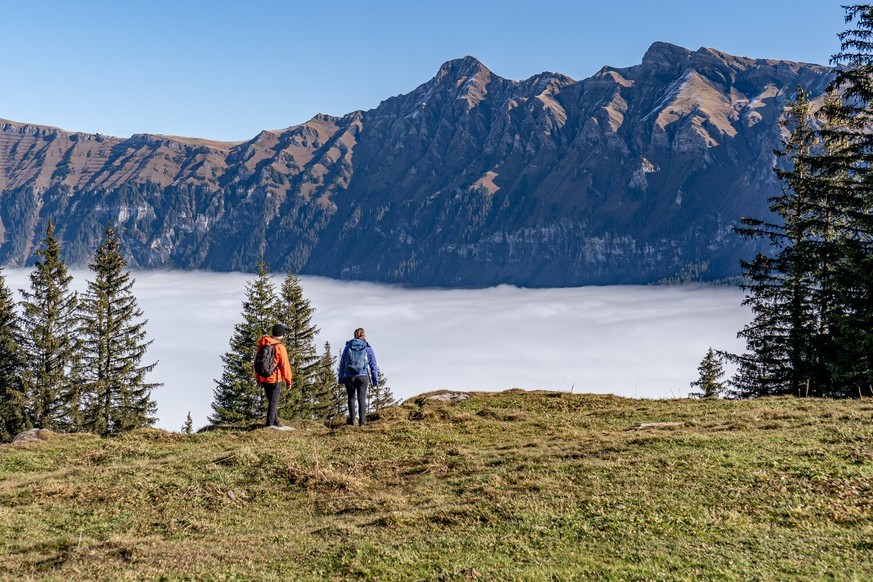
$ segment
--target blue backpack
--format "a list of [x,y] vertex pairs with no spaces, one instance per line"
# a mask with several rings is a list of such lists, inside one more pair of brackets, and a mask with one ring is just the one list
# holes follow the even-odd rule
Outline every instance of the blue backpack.
[[367,350],[367,342],[360,339],[353,339],[348,342],[348,358],[346,366],[346,375],[352,377],[368,374],[368,368],[369,360]]

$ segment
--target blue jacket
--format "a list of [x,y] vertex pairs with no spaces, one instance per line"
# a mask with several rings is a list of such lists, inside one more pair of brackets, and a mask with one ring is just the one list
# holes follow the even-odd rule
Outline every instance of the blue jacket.
[[349,357],[349,344],[354,341],[364,341],[366,344],[366,351],[368,358],[368,365],[373,386],[377,386],[379,382],[378,367],[374,352],[369,344],[366,340],[359,340],[353,339],[346,342],[340,361],[338,371],[338,382],[342,384],[344,380],[350,376],[345,372]]

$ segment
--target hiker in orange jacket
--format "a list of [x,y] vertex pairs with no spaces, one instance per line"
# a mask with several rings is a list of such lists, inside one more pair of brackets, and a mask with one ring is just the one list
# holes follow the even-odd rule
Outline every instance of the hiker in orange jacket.
[[285,326],[279,322],[272,327],[271,334],[262,336],[258,343],[258,352],[264,345],[274,345],[274,352],[273,363],[275,367],[273,373],[267,376],[261,376],[255,371],[255,378],[259,385],[263,387],[268,404],[266,427],[280,426],[278,419],[278,402],[282,379],[290,389],[292,381],[292,371],[286,348],[281,342],[286,332]]

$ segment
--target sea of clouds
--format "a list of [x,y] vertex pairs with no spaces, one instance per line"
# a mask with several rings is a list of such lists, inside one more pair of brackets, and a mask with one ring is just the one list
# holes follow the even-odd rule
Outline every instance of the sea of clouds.
[[[319,327],[318,350],[328,340],[337,354],[357,327],[363,327],[396,397],[401,399],[437,389],[498,391],[510,388],[540,389],[613,394],[641,398],[680,398],[692,392],[689,383],[697,378],[697,367],[709,347],[738,352],[744,347],[735,334],[751,319],[748,309],[741,306],[742,294],[737,288],[701,286],[615,286],[548,289],[524,289],[508,286],[473,290],[415,289],[303,276],[301,280],[305,295],[315,308],[314,323]],[[253,275],[234,273],[136,271],[134,290],[148,323],[147,331],[152,343],[145,363],[159,361],[150,379],[165,384],[152,394],[158,404],[159,428],[179,430],[190,410],[196,428],[207,424],[216,378],[221,377],[221,356],[227,349],[234,325],[240,321],[246,283],[253,280]],[[29,289],[29,270],[7,269],[3,271],[9,289]],[[74,290],[84,290],[90,271],[72,271]]]

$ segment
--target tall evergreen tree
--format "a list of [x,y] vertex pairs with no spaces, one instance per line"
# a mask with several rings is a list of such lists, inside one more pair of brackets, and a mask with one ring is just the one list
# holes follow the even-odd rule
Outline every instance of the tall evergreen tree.
[[846,269],[840,274],[848,281],[843,299],[843,308],[837,315],[834,326],[835,357],[830,363],[831,373],[841,389],[841,396],[851,397],[860,396],[873,396],[873,307],[873,276],[873,255],[870,251],[854,250],[847,258]]
[[154,369],[156,363],[143,365],[142,361],[151,342],[146,340],[145,321],[132,290],[134,282],[121,255],[119,241],[111,225],[105,232],[105,239],[98,248],[89,267],[94,273],[94,280],[89,282],[80,307],[84,390],[83,399],[84,428],[97,434],[106,435],[153,425],[155,421],[156,404],[150,393],[161,384],[146,382],[146,375]]
[[79,430],[82,426],[80,402],[81,382],[78,376],[81,344],[77,337],[78,321],[78,296],[68,288],[72,279],[61,256],[61,247],[54,235],[54,224],[49,220],[42,246],[36,253],[39,257],[30,276],[30,291],[22,291],[22,322],[24,352],[28,355],[23,380],[25,392],[25,408],[29,423],[34,427],[62,431]]
[[0,442],[8,442],[20,432],[29,428],[25,411],[25,394],[21,379],[25,368],[22,347],[23,339],[18,317],[15,311],[15,303],[12,293],[6,285],[5,277],[0,269]]
[[318,333],[318,328],[312,321],[314,310],[309,300],[304,297],[302,285],[298,276],[288,273],[281,287],[276,315],[276,320],[282,322],[286,327],[286,335],[283,342],[287,349],[293,373],[293,387],[281,393],[279,411],[282,418],[311,418],[317,415],[313,408],[316,404],[318,387],[316,386],[320,359],[316,353],[315,338]]
[[261,336],[270,333],[278,312],[275,286],[272,282],[267,265],[261,260],[258,265],[258,275],[254,281],[246,284],[246,291],[242,314],[242,321],[235,326],[230,342],[230,350],[222,356],[223,368],[222,378],[215,380],[214,399],[212,405],[213,413],[208,419],[214,424],[253,421],[264,415],[265,408],[263,391],[256,383],[253,373],[253,363],[257,348],[257,343]]
[[783,124],[791,133],[777,156],[783,159],[787,168],[775,170],[783,182],[783,194],[770,199],[770,209],[780,220],[743,219],[744,227],[737,229],[744,236],[769,239],[774,256],[761,253],[751,262],[743,262],[745,283],[741,286],[748,292],[744,303],[752,309],[754,319],[738,335],[747,341],[748,354],[733,358],[739,369],[733,384],[737,396],[757,396],[792,393],[809,393],[810,384],[819,395],[830,386],[819,360],[821,311],[815,307],[816,298],[821,298],[821,280],[814,247],[821,244],[822,232],[827,226],[822,224],[819,210],[828,189],[819,187],[813,178],[809,160],[821,145],[812,122],[807,94],[799,89]]
[[775,224],[747,220],[744,235],[769,237],[775,248],[774,256],[761,256],[746,266],[748,300],[756,319],[739,334],[746,337],[749,353],[736,357],[740,370],[734,384],[739,395],[794,393],[821,396],[855,396],[873,392],[873,170],[873,4],[846,5],[846,22],[853,27],[839,35],[842,50],[831,60],[837,67],[830,93],[815,125],[809,121],[809,108],[804,95],[799,95],[786,122],[794,126],[782,157],[789,162],[787,169],[777,171],[785,186],[784,196],[773,200],[772,210],[783,220]]
[[842,219],[837,235],[840,253],[836,271],[839,290],[833,329],[834,356],[829,363],[831,372],[843,396],[873,395],[873,170],[873,135],[870,130],[873,125],[873,4],[858,4],[845,7],[845,21],[852,27],[840,34],[841,51],[832,58],[837,73],[829,89],[839,97],[829,101],[822,110],[830,126],[824,133],[829,143],[839,143],[841,147],[817,160],[821,172],[833,176],[834,204]]

